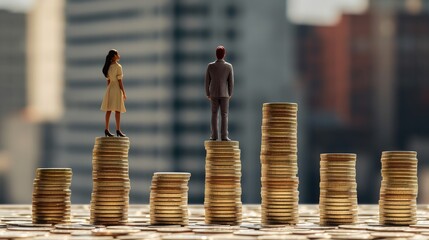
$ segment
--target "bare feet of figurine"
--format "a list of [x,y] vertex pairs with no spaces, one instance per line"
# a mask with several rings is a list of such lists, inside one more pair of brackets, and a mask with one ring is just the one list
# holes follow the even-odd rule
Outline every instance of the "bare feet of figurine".
[[213,141],[217,141],[217,138],[212,137],[211,136],[209,140]]
[[228,138],[222,138],[222,141],[231,141],[231,139],[227,137]]

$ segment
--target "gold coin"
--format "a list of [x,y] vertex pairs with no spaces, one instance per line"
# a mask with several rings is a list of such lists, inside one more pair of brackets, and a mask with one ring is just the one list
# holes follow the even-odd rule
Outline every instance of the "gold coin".
[[298,209],[298,201],[291,201],[281,205],[277,204],[271,205],[272,204],[268,203],[261,204],[261,209],[265,211],[275,211],[279,212],[284,211],[289,211],[292,209]]
[[[131,187],[127,184],[122,186],[112,186],[102,185],[98,185],[98,182],[93,182],[93,193],[105,194],[106,195],[120,194],[129,192]],[[95,187],[94,185],[95,183]]]
[[204,143],[206,147],[210,147],[223,146],[233,147],[237,147],[239,146],[239,142],[237,141],[216,141],[206,140]]
[[206,164],[205,169],[212,170],[212,169],[215,170],[219,171],[221,170],[232,171],[230,170],[235,171],[241,171],[241,165],[234,166],[220,165],[210,165]]
[[269,164],[269,160],[273,160],[273,161],[277,160],[281,161],[282,160],[295,160],[295,157],[289,157],[284,155],[294,155],[296,156],[298,151],[297,148],[289,148],[285,147],[274,149],[275,148],[270,148],[270,149],[262,147],[261,149],[260,156],[261,161],[266,160]]
[[183,179],[179,178],[158,178],[155,176],[153,176],[152,179],[152,183],[157,185],[168,184],[174,184],[178,185],[187,184],[190,178]]
[[99,150],[109,149],[116,150],[121,150],[119,151],[128,150],[129,148],[129,144],[125,143],[109,143],[105,142],[107,143],[95,143],[94,146],[93,151],[94,149]]
[[294,171],[298,169],[298,167],[296,163],[287,163],[282,165],[276,164],[278,165],[261,164],[261,170],[262,172],[267,171],[265,172],[276,171],[281,171],[279,172],[288,171]]
[[235,164],[239,164],[241,163],[240,156],[235,157],[225,156],[215,156],[207,155],[205,159],[206,161],[206,163],[229,163],[230,165]]
[[298,109],[298,105],[297,103],[285,102],[271,102],[269,103],[263,103],[263,108],[273,108],[290,109]]
[[265,127],[261,127],[261,132],[263,136],[282,136],[289,137],[287,136],[296,137],[297,133],[297,129],[293,127],[289,128],[281,128]]
[[122,137],[118,138],[114,137],[96,137],[96,141],[105,142],[129,142],[129,138],[127,137]]
[[35,178],[36,179],[40,180],[49,179],[47,180],[52,179],[69,180],[71,179],[73,174],[71,173],[69,174],[37,174]]
[[231,155],[235,156],[236,155],[240,155],[241,151],[240,149],[207,149],[206,152],[206,154],[213,155]]
[[117,164],[122,164],[125,166],[129,165],[128,164],[128,156],[118,155],[96,154],[98,155],[93,154],[92,157],[92,161],[93,165],[105,165],[114,164],[119,165]]
[[181,186],[175,187],[172,185],[168,187],[162,186],[151,186],[150,190],[159,193],[183,193],[188,192],[189,188],[186,186]]
[[48,173],[46,174],[55,173],[72,173],[72,169],[70,168],[37,168],[36,171],[36,173]]
[[268,109],[262,109],[262,119],[265,120],[275,118],[279,118],[297,121],[297,111],[292,109],[270,109],[266,108]]
[[215,155],[207,154],[205,160],[210,163],[223,162],[227,162],[231,164],[241,164],[240,155],[233,155],[235,156],[229,155],[231,156],[223,155]]
[[399,156],[396,156],[392,157],[382,157],[381,160],[382,164],[393,165],[398,165],[413,166],[418,164],[418,159],[415,157],[407,157]]
[[277,181],[276,180],[280,181],[285,178],[290,177],[290,178],[296,176],[298,172],[297,168],[296,170],[292,171],[278,172],[268,172],[268,173],[264,171],[261,173],[262,177],[267,178],[268,178],[273,181]]
[[108,164],[110,165],[94,166],[93,165],[93,169],[92,173],[95,174],[101,174],[105,173],[110,174],[115,173],[124,175],[125,174],[129,174],[129,170],[128,165],[121,165],[119,164],[113,165]]
[[322,160],[320,161],[320,165],[321,167],[330,168],[355,168],[356,164],[356,162],[354,161],[328,161]]
[[126,158],[128,156],[128,152],[126,149],[126,151],[108,150],[95,150],[94,148],[92,155],[93,156],[104,156],[106,155],[115,157],[118,156],[124,158]]
[[241,176],[207,176],[206,174],[206,182],[208,182],[213,184],[217,184],[218,182],[222,183],[228,181],[232,183],[235,182],[239,182],[241,180]]
[[319,157],[324,158],[356,158],[357,155],[353,153],[323,153],[319,155],[321,156]]
[[394,156],[399,155],[407,155],[416,156],[417,154],[417,152],[415,151],[383,151],[382,154],[383,156],[387,156],[394,155]]
[[211,206],[237,206],[237,204],[242,204],[241,201],[241,196],[237,196],[219,197],[213,197],[205,196],[204,199],[204,205]]
[[191,174],[187,172],[155,172],[154,175],[154,177],[161,178],[181,178],[186,179],[190,178]]

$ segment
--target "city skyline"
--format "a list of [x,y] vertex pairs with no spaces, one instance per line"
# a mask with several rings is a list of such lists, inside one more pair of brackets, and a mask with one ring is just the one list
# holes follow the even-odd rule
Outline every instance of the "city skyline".
[[[131,0],[123,4],[108,0],[102,7],[94,1],[65,1],[63,6],[38,8],[40,15],[4,12],[25,20],[21,29],[31,28],[33,32],[46,26],[46,31],[61,31],[65,36],[52,39],[55,44],[42,40],[50,34],[19,36],[8,35],[14,45],[27,41],[35,43],[33,48],[2,48],[0,52],[18,61],[12,69],[7,57],[2,65],[6,71],[16,70],[20,75],[12,81],[3,81],[4,86],[19,86],[20,91],[1,89],[6,91],[3,110],[12,109],[0,124],[5,131],[0,151],[0,158],[5,185],[22,186],[28,192],[15,193],[0,201],[27,202],[31,187],[27,185],[36,167],[72,167],[75,173],[73,181],[73,200],[77,203],[89,202],[91,188],[91,150],[96,136],[102,135],[104,113],[99,110],[106,85],[100,71],[108,49],[115,48],[121,53],[125,76],[124,83],[129,98],[126,102],[128,113],[123,115],[123,129],[131,138],[130,163],[132,185],[131,196],[134,203],[147,203],[150,177],[154,171],[188,171],[192,173],[189,195],[191,203],[202,202],[204,186],[204,140],[208,139],[210,132],[209,122],[210,111],[203,87],[205,66],[215,59],[214,50],[218,44],[227,47],[227,61],[233,63],[237,81],[236,91],[231,103],[231,138],[239,140],[242,151],[242,183],[244,203],[258,203],[260,199],[260,158],[260,144],[261,110],[263,102],[289,101],[298,103],[298,141],[300,189],[300,200],[305,203],[317,201],[318,154],[328,151],[349,151],[358,153],[357,176],[359,198],[364,202],[374,202],[378,197],[378,186],[364,187],[379,177],[379,151],[390,149],[415,149],[419,152],[421,179],[427,179],[428,133],[425,123],[428,118],[424,111],[427,107],[425,79],[428,35],[425,31],[429,7],[424,3],[417,12],[410,1],[385,1],[371,2],[366,13],[342,15],[338,23],[331,26],[320,26],[296,24],[290,21],[285,13],[288,8],[287,1],[279,0],[266,4],[256,0],[228,1],[143,1]],[[56,9],[59,18],[65,20],[62,31],[55,25],[44,25],[44,11]],[[31,100],[31,94],[38,94],[46,99],[39,102]],[[421,201],[428,201],[429,194],[422,190]],[[54,106],[62,108],[62,113],[54,115]],[[7,104],[13,97],[19,104]],[[4,25],[4,29],[17,31]],[[37,103],[38,108],[29,106]]]

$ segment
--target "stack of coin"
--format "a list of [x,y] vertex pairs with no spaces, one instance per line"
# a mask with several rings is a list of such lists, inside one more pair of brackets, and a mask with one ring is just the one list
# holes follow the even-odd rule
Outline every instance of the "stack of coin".
[[261,204],[261,221],[262,225],[272,225],[295,224],[298,222],[298,209],[299,195],[298,186],[299,180],[297,176],[298,169],[297,162],[297,116],[298,106],[294,103],[263,103],[263,109],[261,151],[260,157],[261,161],[261,184],[262,182],[261,195],[262,199]]
[[356,154],[342,153],[331,153],[329,154],[321,154],[320,167],[320,200],[319,204],[320,216],[320,225],[329,225],[352,224],[357,222],[357,200],[356,167]]
[[154,225],[188,225],[189,220],[188,207],[188,184],[191,174],[184,172],[158,172],[153,174],[150,196],[150,223]]
[[241,183],[241,167],[239,143],[238,141],[205,141],[206,157],[206,161],[205,198],[204,202],[205,210],[205,222],[208,224],[216,224],[239,225],[242,221]]
[[380,192],[379,207],[379,220],[380,224],[393,225],[407,225],[416,224],[416,200],[418,192],[417,165],[417,153],[413,151],[386,151],[382,153],[381,159],[382,165],[382,180]]
[[70,200],[71,192],[70,188],[72,176],[72,170],[69,168],[38,168],[36,171],[36,176],[34,180],[32,208],[32,221],[36,224],[48,224],[69,223],[71,218],[70,212],[71,202]]
[[93,189],[91,199],[91,210],[90,221],[92,224],[111,225],[116,225],[126,223],[128,218],[129,195],[130,187],[128,159],[128,153],[130,142],[128,137],[97,137],[95,143],[93,151]]

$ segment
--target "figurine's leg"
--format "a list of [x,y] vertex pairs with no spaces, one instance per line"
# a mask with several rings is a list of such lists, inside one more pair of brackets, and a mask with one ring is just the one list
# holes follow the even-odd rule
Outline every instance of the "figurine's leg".
[[221,140],[228,139],[228,118],[229,102],[229,98],[220,98],[221,119]]
[[215,139],[215,141],[218,137],[218,118],[219,102],[219,98],[216,98],[212,97],[211,100],[211,113],[212,111],[211,120],[211,139]]
[[106,111],[105,118],[105,129],[108,130],[109,130],[109,123],[111,112],[112,111]]
[[115,112],[116,126],[116,130],[120,130],[120,112],[116,111]]

